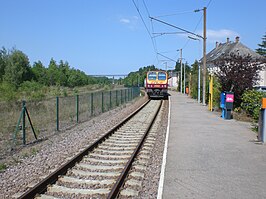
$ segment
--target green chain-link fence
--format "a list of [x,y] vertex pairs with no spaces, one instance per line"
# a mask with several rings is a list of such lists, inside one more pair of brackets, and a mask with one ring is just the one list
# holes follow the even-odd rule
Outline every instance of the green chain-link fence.
[[[128,88],[117,90],[93,92],[81,95],[62,97],[57,97],[40,101],[26,101],[26,109],[27,109],[38,139],[50,136],[58,131],[64,130],[70,128],[80,122],[88,121],[93,117],[110,110],[139,96],[141,90],[138,87],[134,88]],[[31,142],[35,140],[34,133],[33,135],[29,121],[27,116],[23,125],[23,117],[21,113],[23,110],[22,103],[0,103],[0,127],[1,125],[0,138],[0,155],[2,154],[3,150],[15,143],[17,145],[23,144],[23,140],[27,142]],[[26,139],[22,134],[23,127],[26,131]]]

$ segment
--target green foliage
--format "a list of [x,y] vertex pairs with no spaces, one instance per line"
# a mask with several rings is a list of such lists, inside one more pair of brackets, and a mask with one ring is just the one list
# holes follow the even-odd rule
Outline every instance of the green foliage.
[[243,55],[235,53],[231,53],[229,54],[225,54],[218,60],[213,63],[217,69],[215,72],[215,74],[221,83],[222,91],[230,91],[234,92],[235,101],[234,102],[234,106],[239,107],[241,103],[241,97],[244,92],[251,89],[257,83],[260,78],[259,73],[263,68],[263,60],[254,60],[251,55]]
[[[14,48],[9,51],[3,47],[0,51],[0,101],[12,101],[24,99],[31,100],[40,100],[46,97],[51,95],[55,96],[68,96],[69,93],[67,92],[66,87],[72,88],[84,86],[89,85],[100,84],[102,89],[111,84],[112,80],[105,77],[92,77],[87,75],[83,72],[77,69],[71,68],[68,63],[61,60],[60,59],[59,64],[52,58],[47,68],[43,65],[41,61],[34,62],[33,66],[31,68],[28,57],[21,51],[17,50]],[[77,93],[78,89],[76,88]]]
[[12,84],[5,82],[4,82],[0,84],[0,93],[1,93],[0,97],[1,101],[6,101],[8,102],[16,100],[18,97],[16,93],[16,87]]
[[213,79],[213,107],[215,107],[219,108],[220,106],[220,99],[221,89],[221,85],[217,77],[214,76]]
[[37,154],[39,151],[39,150],[35,148],[31,148],[31,150],[30,151],[33,156]]
[[47,70],[44,66],[41,61],[37,61],[39,62],[34,62],[32,69],[33,75],[34,76],[34,80],[40,83],[40,84],[47,85],[49,84],[47,76]]
[[139,69],[138,71],[129,73],[129,75],[125,78],[123,82],[124,82],[124,85],[128,87],[131,86],[144,86],[144,79],[146,78],[146,74],[148,71],[155,70],[159,70],[153,65],[145,67]]
[[[189,84],[189,80],[190,76],[189,78],[192,68],[187,64],[189,63],[182,63],[182,88],[183,86],[182,90],[184,90],[184,65],[185,67],[185,82],[186,80],[185,84],[187,88]],[[179,76],[181,73],[181,64],[178,62],[177,61],[175,68],[175,70],[173,72],[178,74]],[[177,81],[179,82],[177,90],[180,91],[181,81]]]
[[262,43],[257,45],[260,47],[257,49],[256,48],[256,52],[265,57],[266,57],[266,33],[262,38]]
[[191,71],[191,94],[192,98],[197,99],[198,93],[198,62],[196,61],[190,66],[192,66]]
[[8,53],[7,55],[7,50],[3,47],[0,51],[0,82],[4,81],[3,80],[3,78],[5,70],[7,63],[7,59]]
[[263,97],[266,97],[266,93],[261,92],[253,90],[248,90],[243,93],[242,98],[241,108],[246,111],[248,115],[252,117],[253,119],[257,121],[259,117],[259,112],[261,105],[261,101]]
[[37,82],[33,81],[27,81],[23,82],[18,90],[19,94],[20,92],[20,97],[23,97],[25,99],[36,100],[40,100],[44,98],[45,96],[45,90],[43,85]]
[[2,172],[6,170],[7,168],[7,167],[4,163],[0,163],[0,172]]
[[8,57],[5,68],[3,77],[4,81],[5,81],[14,85],[15,85],[16,88],[18,88],[20,84],[24,81],[32,79],[32,73],[30,68],[29,61],[28,57],[21,51],[13,49],[9,55],[8,56]]

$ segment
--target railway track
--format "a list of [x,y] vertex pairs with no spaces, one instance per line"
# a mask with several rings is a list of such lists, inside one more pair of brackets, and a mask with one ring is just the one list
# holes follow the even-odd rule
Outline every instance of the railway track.
[[[137,179],[143,178],[142,172],[137,172],[144,169],[145,161],[148,155],[147,149],[150,150],[154,138],[148,138],[143,147],[143,144],[161,108],[162,101],[151,101],[146,104],[127,118],[120,124],[107,133],[87,148],[82,151],[68,162],[32,188],[19,198],[37,198],[41,199],[62,198],[116,198],[120,193],[120,196],[136,196],[137,191],[130,187],[138,187],[139,182]],[[142,147],[141,155],[137,159],[137,163],[133,163]],[[131,174],[127,174],[130,170]]]

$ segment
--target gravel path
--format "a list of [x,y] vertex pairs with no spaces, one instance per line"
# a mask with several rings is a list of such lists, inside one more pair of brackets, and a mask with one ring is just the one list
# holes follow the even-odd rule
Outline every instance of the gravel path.
[[64,163],[70,158],[77,154],[79,150],[83,149],[116,124],[118,123],[125,117],[135,110],[145,101],[145,98],[139,98],[138,100],[127,104],[105,113],[87,122],[82,123],[72,129],[60,133],[51,137],[44,141],[23,148],[17,153],[4,159],[9,165],[5,172],[0,173],[0,198],[7,198],[16,197],[20,195],[28,189],[27,187],[31,187],[40,181],[44,177],[51,173],[55,169]]

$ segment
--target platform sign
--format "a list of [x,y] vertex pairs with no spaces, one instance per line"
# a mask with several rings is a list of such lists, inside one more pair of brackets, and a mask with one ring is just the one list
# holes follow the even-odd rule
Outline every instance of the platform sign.
[[226,94],[226,102],[233,103],[234,101],[234,94]]

